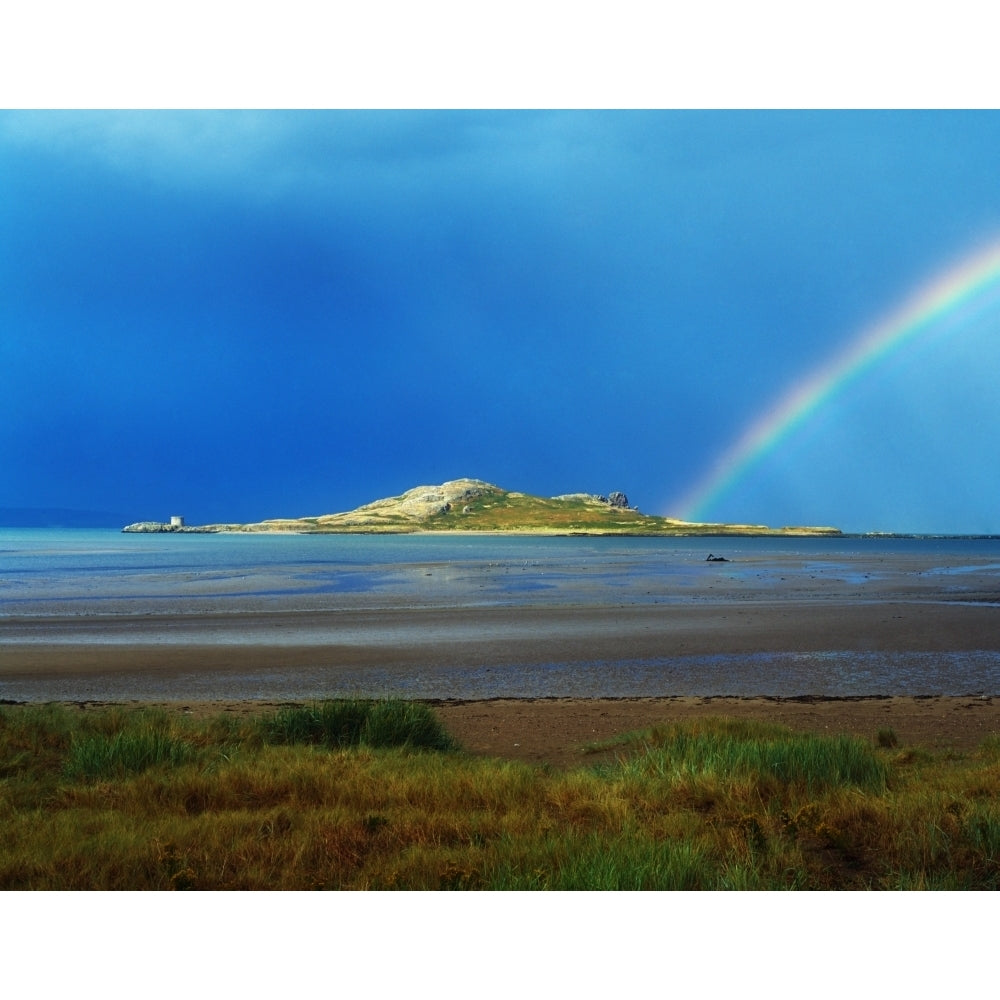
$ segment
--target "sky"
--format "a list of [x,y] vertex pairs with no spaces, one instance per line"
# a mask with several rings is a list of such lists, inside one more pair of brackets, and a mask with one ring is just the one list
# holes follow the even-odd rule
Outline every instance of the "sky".
[[926,289],[1000,242],[1000,115],[990,111],[0,111],[0,508],[72,508],[130,521],[184,516],[190,524],[336,513],[416,486],[469,476],[537,495],[622,491],[644,512],[708,521],[833,525],[847,531],[1000,533],[1000,464],[994,459],[1000,422],[1000,296],[991,271],[963,296],[838,382],[756,455],[738,444],[808,380],[836,370],[837,361]]

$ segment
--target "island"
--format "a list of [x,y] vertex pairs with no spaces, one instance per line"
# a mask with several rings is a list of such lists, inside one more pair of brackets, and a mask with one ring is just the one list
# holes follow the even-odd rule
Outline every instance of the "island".
[[226,532],[314,534],[323,533],[399,534],[436,532],[497,533],[535,535],[560,535],[675,536],[720,535],[838,536],[842,533],[834,527],[788,526],[773,528],[765,525],[691,522],[668,517],[646,514],[630,504],[625,493],[616,491],[606,495],[575,493],[546,498],[508,490],[478,479],[460,478],[435,486],[418,486],[394,497],[377,500],[347,512],[288,519],[273,519],[246,524],[185,525],[179,516],[168,522],[144,521],[127,525],[121,531],[149,533],[221,533]]

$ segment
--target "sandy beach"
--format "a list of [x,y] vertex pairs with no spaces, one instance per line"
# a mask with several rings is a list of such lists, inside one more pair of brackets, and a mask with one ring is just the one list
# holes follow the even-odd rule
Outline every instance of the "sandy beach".
[[[179,616],[163,621],[126,618],[0,620],[0,679],[6,700],[156,703],[187,711],[256,711],[299,698],[348,693],[417,695],[431,701],[448,727],[470,751],[562,766],[581,761],[583,746],[628,730],[699,715],[736,715],[770,720],[803,729],[850,732],[874,739],[880,729],[892,728],[901,745],[970,748],[1000,727],[1000,695],[987,677],[983,685],[954,691],[946,674],[925,677],[927,689],[903,695],[890,688],[853,696],[831,691],[824,660],[809,657],[832,649],[863,655],[997,650],[1000,646],[1000,608],[962,603],[902,603],[807,601],[755,601],[753,605],[481,608]],[[765,689],[776,683],[759,670],[743,680],[739,695],[670,689],[677,660],[722,657],[727,664],[779,653],[800,655],[802,679],[779,677],[779,695]],[[542,695],[503,697],[513,678],[537,677]],[[624,670],[630,697],[602,697],[601,685]],[[669,665],[642,675],[616,664],[645,661]],[[578,690],[592,675],[595,693]],[[566,690],[558,683],[571,675],[576,687]],[[585,664],[605,664],[588,672]]]
[[[208,541],[209,548],[153,548],[122,576],[114,562],[155,543],[107,540],[109,571],[62,574],[48,583],[28,566],[18,585],[29,600],[9,603],[0,615],[0,701],[164,703],[183,710],[247,711],[292,701],[338,696],[403,697],[430,701],[469,749],[557,763],[576,758],[583,743],[689,714],[749,714],[807,728],[843,730],[870,735],[890,726],[902,742],[968,746],[1000,727],[992,702],[1000,701],[1000,604],[997,599],[997,558],[992,545],[834,542],[782,548],[778,543],[728,543],[729,561],[707,563],[699,547],[558,541],[538,550],[519,540],[438,543],[380,542],[351,562],[353,541],[284,540],[270,563],[257,563],[272,542]],[[394,561],[371,565],[372,552]]]
[[877,698],[721,698],[504,700],[435,705],[446,727],[470,752],[560,767],[599,762],[614,757],[613,749],[601,753],[583,752],[589,746],[623,733],[695,718],[718,716],[757,719],[816,733],[846,733],[877,741],[879,732],[892,730],[901,748],[973,750],[987,736],[1000,732],[1000,700],[987,697],[930,697],[922,698],[893,697]]

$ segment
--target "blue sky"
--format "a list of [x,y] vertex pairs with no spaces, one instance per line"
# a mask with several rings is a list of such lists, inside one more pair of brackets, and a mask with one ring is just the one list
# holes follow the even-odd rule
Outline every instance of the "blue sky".
[[[1000,235],[1000,116],[991,112],[493,112],[62,112],[0,112],[0,507],[54,507],[104,511],[135,521],[182,513],[193,523],[329,513],[420,485],[468,475],[536,494],[624,491],[645,512],[684,515],[676,506],[742,432],[792,387],[934,276]],[[704,513],[717,520],[833,524],[848,530],[1000,532],[1000,471],[993,457],[1000,420],[1000,305],[994,303],[969,324],[908,348],[835,399]]]

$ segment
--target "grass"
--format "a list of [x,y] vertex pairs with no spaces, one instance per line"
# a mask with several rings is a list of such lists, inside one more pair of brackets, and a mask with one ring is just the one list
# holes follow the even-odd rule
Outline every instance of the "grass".
[[691,523],[574,497],[560,499],[539,497],[488,486],[481,493],[417,520],[390,506],[359,510],[338,515],[324,515],[291,520],[271,520],[256,524],[224,526],[231,529],[247,531],[278,530],[306,532],[407,533],[420,530],[640,536],[663,535],[667,536],[789,534],[839,534],[833,528],[786,527],[773,529],[763,525]]
[[469,502],[430,516],[425,521],[422,527],[433,530],[498,531],[542,530],[563,534],[650,535],[746,534],[773,533],[767,526],[695,524],[585,500],[545,498],[497,490]]
[[289,706],[259,717],[217,716],[205,719],[149,709],[6,706],[0,714],[0,886],[9,889],[419,889],[486,890],[997,889],[1000,885],[1000,739],[991,736],[973,754],[937,753],[902,748],[874,733],[872,740],[795,733],[782,727],[723,718],[660,726],[615,741],[616,762],[561,771],[471,756],[457,748],[429,707],[415,702],[352,700]]
[[407,746],[413,748],[445,751],[455,749],[454,742],[443,729],[435,716],[422,704],[400,700],[344,699],[284,707],[277,714],[260,719],[260,733],[265,742],[277,744],[313,744],[331,749],[356,746],[379,747]]
[[888,762],[874,754],[866,742],[847,736],[821,736],[732,720],[714,721],[706,725],[697,723],[651,730],[642,740],[644,752],[617,766],[621,773],[657,779],[669,778],[681,782],[689,778],[737,779],[752,780],[757,786],[776,794],[782,789],[799,789],[807,794],[835,787],[853,787],[874,792],[885,790],[889,772]]

